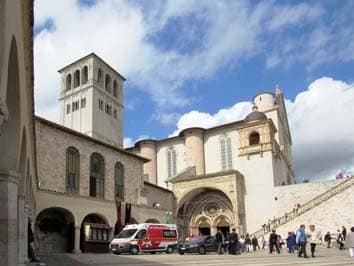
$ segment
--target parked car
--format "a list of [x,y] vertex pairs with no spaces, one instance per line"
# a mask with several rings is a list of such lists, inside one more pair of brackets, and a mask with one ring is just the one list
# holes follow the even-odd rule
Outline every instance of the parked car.
[[173,224],[154,224],[144,223],[142,224],[133,224],[125,226],[121,232],[112,240],[109,246],[111,251],[115,254],[125,253],[129,253],[133,255],[139,254],[141,252],[148,252],[152,253],[159,252],[165,252],[169,254],[174,252],[177,247],[177,241],[178,237],[177,226]]
[[179,241],[177,249],[178,249],[178,253],[182,255],[185,253],[194,253],[205,254],[209,252],[217,251],[218,245],[214,236],[197,236],[195,237],[187,238],[183,241]]

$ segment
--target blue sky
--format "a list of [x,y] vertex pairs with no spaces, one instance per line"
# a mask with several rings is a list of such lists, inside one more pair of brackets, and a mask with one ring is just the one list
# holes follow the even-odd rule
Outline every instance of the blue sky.
[[[354,108],[350,102],[354,97],[354,1],[194,1],[190,0],[160,1],[115,1],[73,0],[53,1],[37,0],[35,4],[35,84],[36,114],[58,122],[59,114],[59,76],[56,70],[91,52],[95,52],[126,77],[125,92],[124,134],[126,144],[130,145],[140,138],[164,138],[186,127],[195,125],[207,127],[243,118],[250,110],[250,102],[255,94],[261,91],[273,91],[277,83],[286,95],[290,123],[294,142],[294,163],[298,179],[309,178],[326,178],[340,171],[352,171],[354,163],[354,128],[348,121],[353,121]],[[329,159],[332,163],[323,167]]]

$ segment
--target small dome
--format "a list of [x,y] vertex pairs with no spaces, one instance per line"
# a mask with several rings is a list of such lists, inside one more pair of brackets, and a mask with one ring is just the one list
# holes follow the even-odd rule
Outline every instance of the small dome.
[[247,122],[258,121],[262,121],[267,120],[267,119],[266,115],[262,112],[259,112],[257,106],[253,106],[252,111],[250,114],[248,114],[244,120],[247,124]]

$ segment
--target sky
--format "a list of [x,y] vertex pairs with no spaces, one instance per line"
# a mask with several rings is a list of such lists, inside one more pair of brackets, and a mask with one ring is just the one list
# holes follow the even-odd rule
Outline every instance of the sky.
[[354,170],[354,0],[293,1],[171,0],[63,0],[59,1],[35,0],[34,52],[35,80],[35,104],[36,114],[59,123],[59,107],[60,77],[57,70],[92,52],[96,53],[127,79],[124,86],[124,147],[132,146],[136,140],[145,138],[162,139],[176,134],[185,127],[198,126],[206,128],[242,119],[251,111],[252,97],[262,91],[274,91],[277,84],[284,93],[293,143],[293,162],[297,181],[333,178],[340,170],[345,174]]

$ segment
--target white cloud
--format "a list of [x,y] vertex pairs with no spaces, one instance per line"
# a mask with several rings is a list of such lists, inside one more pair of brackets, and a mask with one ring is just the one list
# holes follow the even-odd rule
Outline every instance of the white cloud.
[[[352,125],[354,116],[354,84],[350,84],[327,77],[323,77],[314,81],[309,85],[308,89],[298,94],[294,101],[286,100],[288,117],[292,134],[293,144],[293,158],[296,176],[299,181],[306,179],[324,179],[332,177],[341,170],[348,171],[354,171],[354,126]],[[240,102],[229,108],[222,109],[214,114],[205,113],[194,110],[183,115],[181,117],[177,124],[177,128],[170,136],[176,135],[182,130],[189,127],[202,127],[207,128],[242,119],[251,111],[251,102]]]
[[133,140],[132,139],[132,138],[127,137],[129,138],[124,138],[123,141],[123,147],[125,148],[132,147],[134,144]]

